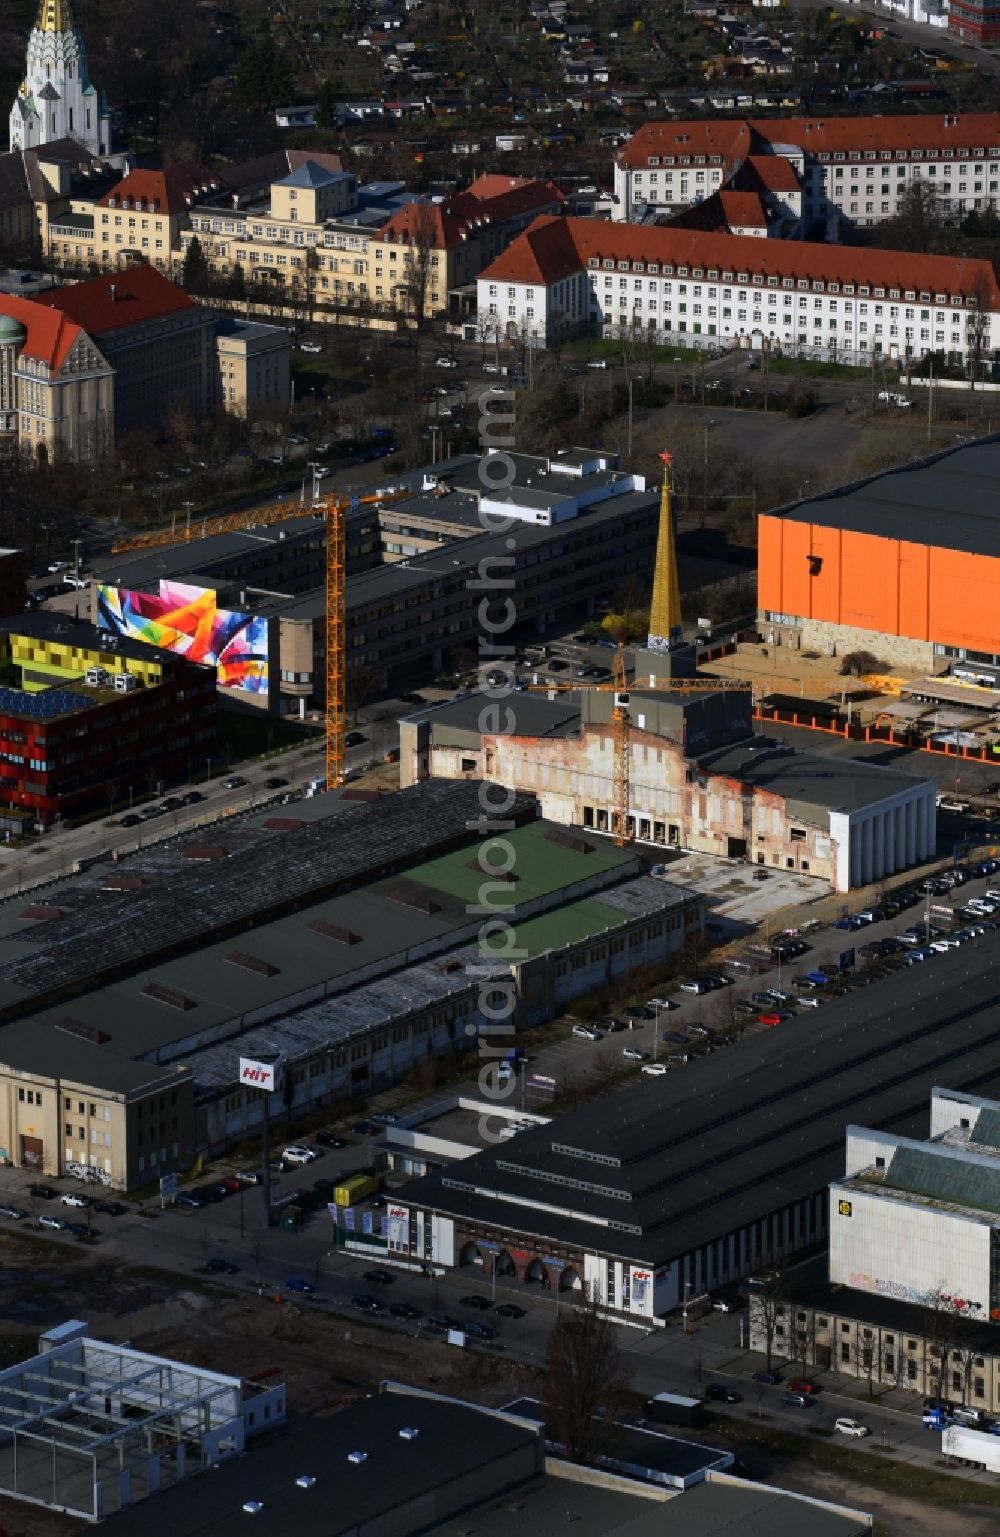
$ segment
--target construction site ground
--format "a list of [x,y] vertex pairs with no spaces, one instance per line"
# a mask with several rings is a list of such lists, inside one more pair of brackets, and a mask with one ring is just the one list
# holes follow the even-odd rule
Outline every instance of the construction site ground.
[[[710,671],[721,676],[746,679],[753,684],[756,698],[774,692],[801,698],[803,701],[840,702],[841,698],[863,690],[859,678],[840,675],[842,659],[821,655],[817,657],[784,646],[743,644],[739,646],[735,654],[713,660]],[[895,666],[885,674],[895,680],[903,680],[923,675],[916,671]]]

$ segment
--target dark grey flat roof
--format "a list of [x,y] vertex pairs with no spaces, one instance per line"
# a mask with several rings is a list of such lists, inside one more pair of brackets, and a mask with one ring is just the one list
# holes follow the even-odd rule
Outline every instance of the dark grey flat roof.
[[[468,1480],[470,1502],[475,1500],[475,1478],[481,1473],[485,1498],[496,1498],[496,1481],[490,1477],[491,1463],[538,1442],[534,1429],[468,1405],[389,1392],[370,1397],[335,1415],[293,1420],[272,1435],[248,1443],[246,1454],[172,1487],[111,1518],[107,1529],[116,1537],[177,1537],[181,1533],[197,1533],[199,1537],[224,1537],[245,1532],[249,1523],[256,1537],[331,1537],[361,1530],[411,1532],[425,1529],[429,1508],[421,1521],[404,1513],[448,1485]],[[250,1518],[241,1507],[249,1498],[263,1502],[263,1509]],[[313,1475],[316,1486],[303,1490],[295,1485],[300,1475]],[[357,1466],[348,1462],[350,1453],[365,1451],[368,1458]],[[407,1440],[399,1433],[412,1426],[419,1434]],[[449,1525],[456,1530],[464,1524],[453,1516]]]
[[858,759],[839,758],[834,761],[830,756],[803,752],[762,735],[698,756],[700,766],[714,773],[738,777],[742,781],[784,797],[792,806],[850,813],[931,782],[900,770]]
[[[918,1137],[927,1135],[929,1090],[939,1082],[990,1098],[1000,1096],[1000,1025],[995,1006],[996,941],[986,935],[978,942],[847,997],[656,1079],[648,1079],[542,1127],[407,1186],[402,1199],[476,1222],[649,1264],[666,1262],[826,1187],[844,1172],[846,1128],[853,1123]],[[549,1204],[552,1211],[533,1209],[529,1202]]]
[[985,555],[1000,556],[1000,436],[992,435],[852,485],[769,512],[768,516]]
[[[37,923],[17,922],[17,915],[34,904],[22,894],[0,904],[0,933],[17,938],[19,954],[7,958],[0,953],[0,1009],[18,1009],[57,990],[63,997],[139,971],[146,965],[203,947],[271,918],[379,879],[438,852],[471,843],[480,809],[478,783],[427,782],[339,813],[334,834],[323,820],[261,838],[259,827],[236,821],[196,829],[117,862],[115,872],[137,878],[132,890],[108,890],[109,866],[49,888],[39,900],[57,908],[57,914]],[[519,821],[534,818],[534,798],[519,795],[510,816]]]
[[673,1533],[668,1519],[663,1526],[671,1537],[742,1537],[802,1537],[803,1532],[812,1537],[871,1537],[872,1528],[868,1520],[847,1510],[834,1510],[782,1490],[734,1479],[712,1479],[686,1491],[680,1498],[681,1504],[668,1507],[667,1515],[676,1514],[678,1519]]
[[449,732],[480,735],[480,719],[486,710],[500,709],[500,721],[504,720],[504,710],[509,708],[515,720],[516,734],[536,737],[569,735],[578,732],[580,721],[580,704],[564,698],[551,700],[540,694],[519,692],[498,704],[477,690],[467,697],[418,710],[404,718],[430,721],[434,742],[438,745],[449,742]]
[[[161,578],[176,578],[182,574],[210,586],[213,568],[219,563],[245,554],[255,547],[286,542],[302,536],[314,535],[323,529],[323,520],[305,512],[302,516],[272,525],[262,525],[150,549],[111,554],[95,562],[92,573],[94,580],[128,588],[141,588],[157,584]],[[258,600],[254,605],[255,610],[261,606]]]

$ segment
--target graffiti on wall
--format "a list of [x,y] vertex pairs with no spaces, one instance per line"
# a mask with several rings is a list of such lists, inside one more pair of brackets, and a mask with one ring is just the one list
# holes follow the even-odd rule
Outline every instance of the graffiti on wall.
[[171,651],[192,661],[216,668],[218,687],[258,694],[268,693],[268,626],[266,618],[219,608],[214,590],[161,579],[158,593],[149,593],[103,584],[98,590],[98,622],[101,627],[122,636]]

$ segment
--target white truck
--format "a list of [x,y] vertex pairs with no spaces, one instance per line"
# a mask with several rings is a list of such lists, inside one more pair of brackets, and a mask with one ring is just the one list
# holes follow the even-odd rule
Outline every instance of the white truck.
[[942,1454],[946,1459],[985,1468],[990,1471],[1000,1472],[1000,1436],[956,1424],[945,1429],[942,1434]]

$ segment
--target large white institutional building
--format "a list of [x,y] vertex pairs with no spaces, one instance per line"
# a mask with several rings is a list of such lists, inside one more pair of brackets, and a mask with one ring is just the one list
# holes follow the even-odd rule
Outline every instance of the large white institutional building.
[[25,74],[10,114],[10,150],[24,150],[67,138],[74,139],[96,155],[105,156],[110,150],[109,118],[103,97],[89,79],[84,41],[72,15],[71,0],[40,0],[38,17],[29,39]]

